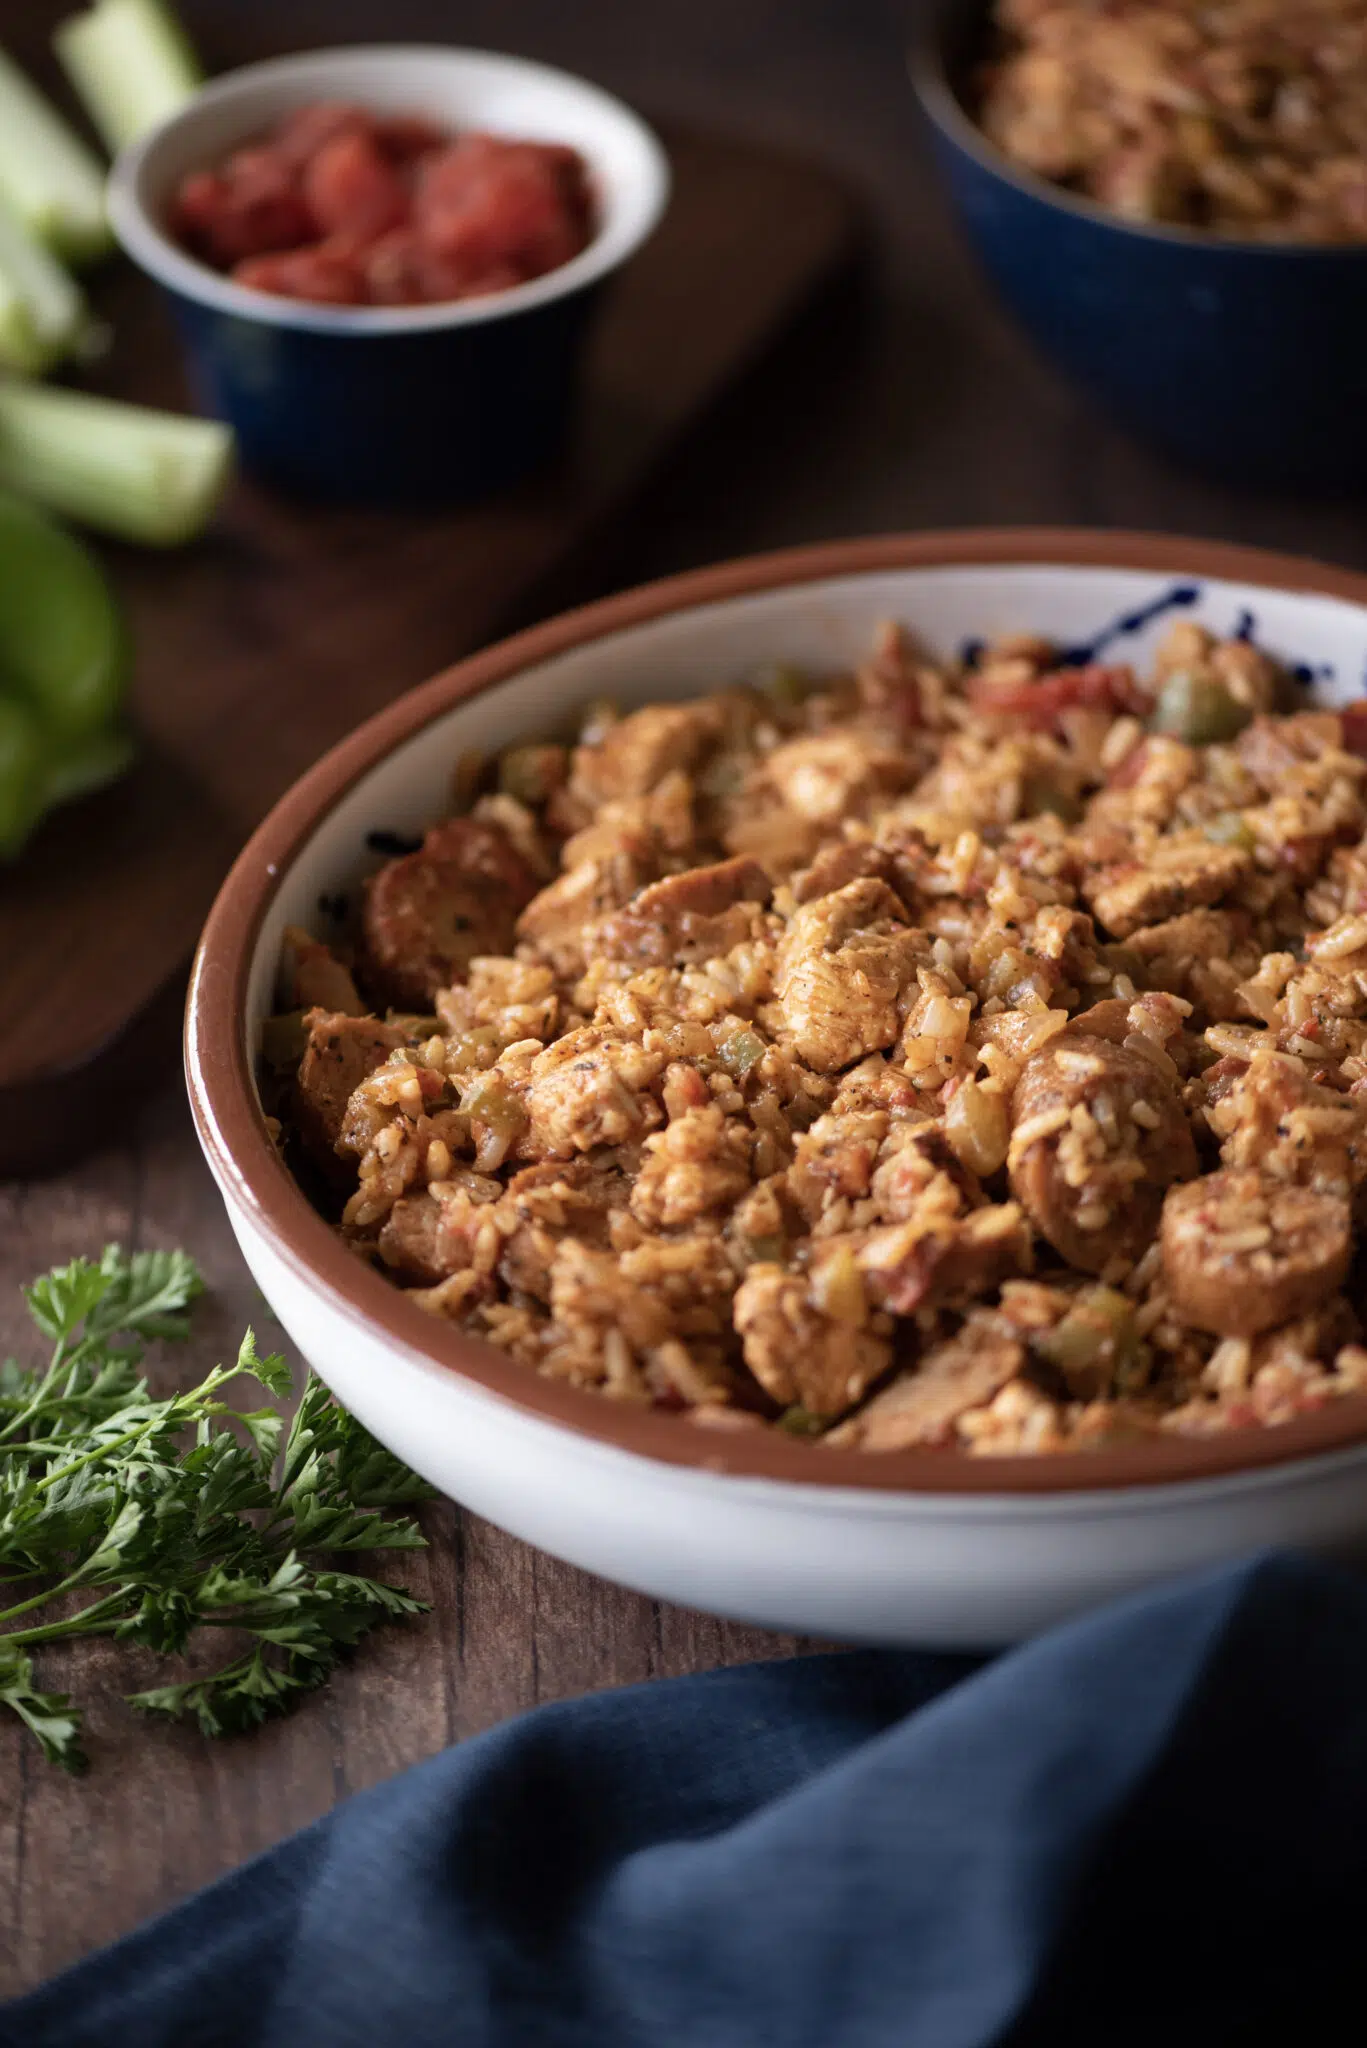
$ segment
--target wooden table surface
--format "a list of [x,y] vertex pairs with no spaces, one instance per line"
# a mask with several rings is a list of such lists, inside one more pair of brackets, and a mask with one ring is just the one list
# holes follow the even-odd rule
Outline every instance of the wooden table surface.
[[[1360,508],[1226,493],[1169,470],[1102,424],[1038,362],[993,307],[946,215],[909,99],[902,50],[915,7],[851,0],[460,0],[185,0],[183,11],[212,65],[326,41],[428,39],[507,48],[586,72],[648,110],[749,135],[826,160],[862,195],[875,232],[867,285],[853,301],[823,310],[711,420],[650,501],[610,565],[617,583],[782,543],[885,529],[1032,521],[1134,526],[1250,540],[1367,566],[1367,531]],[[33,1983],[362,1787],[540,1700],[795,1649],[794,1641],[662,1606],[582,1576],[447,1505],[429,1512],[430,1549],[411,1574],[435,1608],[422,1624],[384,1632],[292,1719],[230,1744],[139,1722],[116,1702],[138,1679],[109,1647],[45,1664],[46,1681],[89,1698],[92,1772],[80,1782],[52,1770],[9,1719],[0,1729],[0,1993]],[[16,1284],[54,1262],[108,1241],[188,1247],[213,1289],[178,1373],[198,1373],[234,1347],[246,1321],[270,1329],[198,1154],[176,1075],[130,1139],[47,1183],[0,1188],[0,1356],[24,1325]],[[34,0],[5,0],[0,38],[30,58],[53,9]]]

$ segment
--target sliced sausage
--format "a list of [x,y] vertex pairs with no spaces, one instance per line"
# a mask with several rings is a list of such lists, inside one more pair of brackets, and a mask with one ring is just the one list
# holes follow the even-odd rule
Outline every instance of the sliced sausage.
[[1011,1188],[1037,1230],[1071,1266],[1098,1274],[1117,1256],[1138,1257],[1158,1226],[1164,1190],[1174,1181],[1192,1178],[1199,1168],[1193,1138],[1174,1086],[1142,1052],[1070,1029],[1027,1060],[1014,1091],[1008,1172]]
[[334,1149],[342,1130],[348,1102],[355,1089],[404,1041],[404,1032],[371,1016],[360,1017],[314,1009],[304,1021],[309,1036],[294,1087],[294,1121],[307,1148],[321,1164],[336,1166]]
[[1216,1172],[1170,1192],[1163,1206],[1161,1240],[1165,1278],[1175,1306],[1190,1323],[1223,1336],[1252,1337],[1303,1316],[1333,1297],[1346,1278],[1351,1258],[1351,1221],[1348,1197],[1276,1181],[1253,1170]]
[[374,992],[395,1007],[427,1011],[437,991],[459,979],[474,957],[512,952],[518,916],[538,890],[538,878],[503,830],[486,821],[460,817],[430,830],[419,850],[387,864],[366,884],[363,920],[367,980]]

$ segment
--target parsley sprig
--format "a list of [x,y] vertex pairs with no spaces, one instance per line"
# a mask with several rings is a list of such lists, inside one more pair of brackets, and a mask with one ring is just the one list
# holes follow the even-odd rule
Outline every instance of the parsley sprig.
[[289,1428],[275,1404],[242,1412],[221,1398],[232,1383],[250,1376],[277,1402],[290,1394],[290,1368],[278,1354],[261,1357],[248,1330],[233,1366],[217,1366],[193,1390],[154,1399],[139,1369],[148,1343],[187,1335],[190,1305],[203,1285],[184,1252],[124,1252],[111,1245],[98,1262],[78,1259],[45,1275],[24,1291],[32,1319],[52,1347],[47,1366],[0,1365],[0,1604],[0,1670],[0,1700],[21,1718],[53,1763],[83,1769],[80,1711],[66,1694],[37,1689],[31,1652],[69,1639],[104,1635],[172,1657],[201,1644],[214,1629],[233,1633],[232,1655],[211,1672],[127,1696],[134,1708],[175,1717],[193,1715],[208,1736],[240,1732],[283,1710],[327,1677],[343,1652],[380,1621],[421,1612],[425,1604],[393,1584],[336,1567],[339,1557],[424,1546],[414,1521],[387,1512],[428,1497],[430,1490],[309,1379]]

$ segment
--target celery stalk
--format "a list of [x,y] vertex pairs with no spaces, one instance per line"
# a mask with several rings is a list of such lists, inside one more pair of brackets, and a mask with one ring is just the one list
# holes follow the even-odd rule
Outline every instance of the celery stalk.
[[130,405],[84,393],[0,379],[0,483],[56,512],[116,536],[150,545],[171,546],[191,539],[204,529],[222,494],[230,469],[233,443],[230,430],[219,423]]
[[22,222],[5,201],[0,198],[0,364],[27,374],[39,374],[78,345],[86,324],[85,301],[79,288],[46,247],[31,237]]
[[113,245],[105,213],[103,168],[92,151],[75,134],[6,55],[0,49],[0,199],[4,199],[26,228],[65,258],[78,262],[104,253]]
[[161,0],[98,0],[94,7],[60,25],[53,38],[57,54],[92,120],[113,154],[177,111],[203,83],[202,67],[178,22]]

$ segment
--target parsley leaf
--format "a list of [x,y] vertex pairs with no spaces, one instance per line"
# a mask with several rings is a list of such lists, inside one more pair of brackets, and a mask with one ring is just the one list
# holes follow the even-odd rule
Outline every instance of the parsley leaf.
[[0,1642],[0,1701],[9,1706],[35,1735],[48,1759],[74,1771],[83,1769],[87,1761],[79,1745],[80,1715],[71,1708],[67,1694],[44,1694],[33,1688],[32,1660],[24,1652]]
[[252,1378],[278,1403],[291,1394],[290,1368],[279,1354],[260,1355],[249,1330],[231,1367],[215,1367],[196,1388],[161,1399],[152,1396],[139,1368],[149,1341],[184,1338],[201,1278],[184,1252],[124,1252],[110,1245],[98,1262],[78,1259],[43,1276],[24,1292],[36,1328],[53,1347],[47,1366],[0,1365],[0,1586],[20,1596],[0,1612],[0,1704],[20,1716],[50,1760],[74,1771],[84,1767],[80,1710],[64,1695],[35,1688],[32,1649],[102,1634],[165,1656],[196,1655],[221,1630],[233,1637],[232,1655],[216,1669],[129,1695],[139,1711],[195,1719],[206,1735],[237,1733],[289,1708],[377,1623],[420,1613],[425,1603],[388,1582],[332,1567],[338,1555],[422,1547],[417,1525],[391,1510],[425,1499],[431,1491],[309,1379],[290,1424],[274,1404],[241,1412],[221,1397],[232,1382]]

